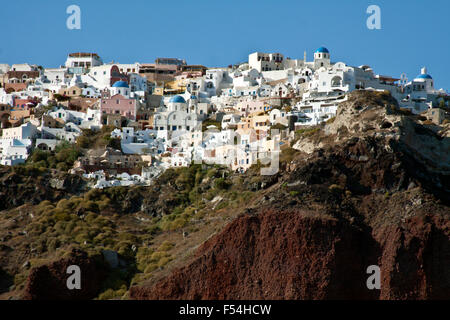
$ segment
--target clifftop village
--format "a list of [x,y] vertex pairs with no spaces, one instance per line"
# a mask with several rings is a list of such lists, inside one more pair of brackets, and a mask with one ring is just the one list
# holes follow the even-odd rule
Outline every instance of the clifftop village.
[[153,63],[122,64],[113,62],[105,64],[96,53],[70,53],[64,65],[58,68],[44,68],[30,64],[0,65],[0,110],[1,130],[0,145],[2,165],[11,166],[25,163],[35,149],[52,152],[62,143],[74,144],[86,131],[96,132],[109,127],[110,138],[120,142],[114,147],[91,148],[82,156],[78,158],[70,172],[92,180],[92,188],[102,188],[150,183],[152,179],[169,167],[188,166],[194,161],[227,166],[238,172],[244,172],[259,160],[270,158],[270,154],[290,147],[297,130],[329,121],[336,115],[338,104],[346,100],[346,94],[355,90],[389,91],[401,107],[425,116],[434,123],[440,124],[445,120],[449,97],[446,91],[435,89],[433,79],[424,67],[415,79],[408,81],[405,76],[398,78],[376,74],[370,66],[353,67],[341,62],[332,63],[330,51],[323,46],[315,51],[313,61],[307,61],[307,54],[301,59],[289,59],[278,53],[251,53],[248,62],[224,68],[210,68],[200,65],[188,65],[185,60],[170,58],[159,58]]

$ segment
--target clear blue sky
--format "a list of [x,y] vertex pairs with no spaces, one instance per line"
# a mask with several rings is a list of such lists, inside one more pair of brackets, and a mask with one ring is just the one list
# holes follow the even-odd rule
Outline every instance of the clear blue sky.
[[[256,51],[279,52],[291,58],[302,58],[305,49],[311,61],[314,50],[323,45],[330,50],[333,61],[343,61],[350,65],[369,64],[378,74],[398,76],[404,71],[410,79],[419,74],[421,66],[427,66],[430,74],[434,77],[437,88],[450,89],[450,39],[450,0],[340,0],[220,0],[129,0],[125,1],[109,0],[37,0],[2,1],[0,14],[2,25],[0,33],[0,63],[20,63],[27,62],[53,68],[63,64],[68,53],[83,51],[98,53],[105,62],[115,61],[120,63],[153,62],[156,57],[174,57],[185,58],[189,64],[202,64],[212,68],[245,61],[249,53]],[[82,12],[82,30],[68,30],[66,26],[66,8],[72,4],[80,5]],[[380,6],[382,15],[382,30],[368,30],[366,26],[367,17],[366,10],[371,3]]]

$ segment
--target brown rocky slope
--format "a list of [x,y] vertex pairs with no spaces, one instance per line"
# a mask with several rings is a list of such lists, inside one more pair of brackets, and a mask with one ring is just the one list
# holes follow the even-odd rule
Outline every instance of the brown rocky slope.
[[[102,282],[105,279],[107,271],[102,260],[97,257],[89,257],[87,253],[79,250],[73,250],[68,257],[54,262],[48,265],[43,265],[37,268],[33,268],[28,278],[27,284],[22,298],[26,300],[87,300],[94,299],[98,294],[101,288]],[[66,285],[67,273],[68,268],[75,265],[79,267],[82,271],[80,275],[81,285],[81,290],[68,290]]]
[[[263,192],[258,206],[252,208],[229,224],[226,229],[203,244],[190,262],[163,279],[131,288],[130,297],[136,299],[448,299],[450,295],[450,237],[449,138],[440,134],[440,128],[425,126],[419,117],[407,114],[397,108],[395,100],[385,93],[356,92],[342,105],[334,122],[311,135],[301,137],[296,146],[300,152],[282,166],[277,183]],[[367,290],[367,267],[374,264],[381,267],[381,290]]]

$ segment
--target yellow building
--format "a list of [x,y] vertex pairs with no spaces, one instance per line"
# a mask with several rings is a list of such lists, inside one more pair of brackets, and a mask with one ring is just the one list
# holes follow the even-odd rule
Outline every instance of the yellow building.
[[64,88],[60,89],[58,93],[61,95],[69,97],[78,97],[82,95],[82,89],[77,86],[73,86],[69,88]]
[[255,115],[250,118],[251,120],[251,127],[255,130],[267,131],[270,130],[270,119],[269,115],[265,114],[261,115]]

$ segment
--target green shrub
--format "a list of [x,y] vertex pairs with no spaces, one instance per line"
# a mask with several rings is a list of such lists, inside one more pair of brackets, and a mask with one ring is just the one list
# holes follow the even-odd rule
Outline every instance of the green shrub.
[[158,269],[158,263],[151,263],[147,265],[144,271],[144,273],[146,273],[147,274],[152,272]]
[[218,210],[224,209],[228,207],[229,205],[230,204],[226,201],[223,201],[221,202],[217,205],[215,209]]
[[161,222],[160,227],[163,231],[173,231],[178,230],[184,227],[188,224],[188,219],[187,219],[183,217],[177,217],[179,218],[174,218],[174,220],[166,220]]
[[170,251],[174,246],[174,244],[168,241],[166,241],[161,244],[161,245],[158,249],[159,251],[164,252]]
[[326,124],[330,124],[334,123],[334,122],[336,118],[337,117],[333,117],[329,119],[326,121]]
[[216,188],[220,190],[227,190],[231,185],[230,181],[229,183],[225,178],[219,178],[214,181],[215,188]]
[[48,168],[55,168],[62,171],[66,171],[72,167],[74,163],[82,154],[79,148],[75,145],[64,141],[55,147],[54,152],[44,151],[37,149],[35,149],[27,160],[27,166],[31,167]]
[[162,268],[168,264],[171,260],[169,257],[163,257],[159,260],[158,265],[159,266],[157,267]]
[[278,123],[279,124],[272,125],[270,128],[270,130],[278,130],[282,131],[287,129],[288,127],[282,124]]

